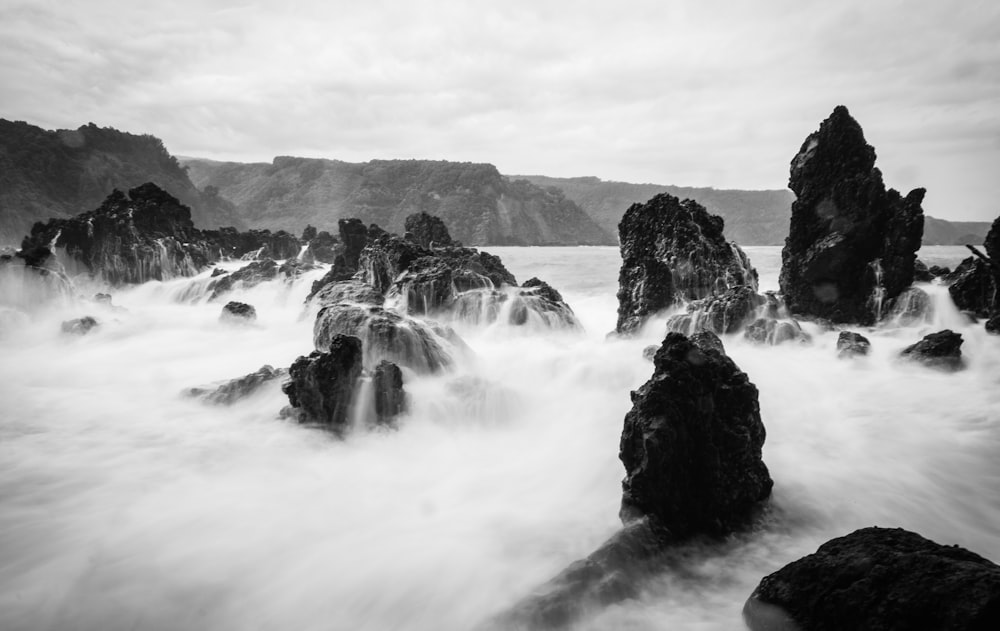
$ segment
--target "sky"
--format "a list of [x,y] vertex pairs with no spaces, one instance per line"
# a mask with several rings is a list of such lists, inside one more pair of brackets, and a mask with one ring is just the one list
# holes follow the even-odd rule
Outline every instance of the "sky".
[[154,3],[143,0],[0,0],[0,117],[50,128],[75,128],[87,122],[160,137],[172,154],[238,161],[269,161],[278,154],[360,161],[378,158],[421,158],[494,163],[505,174],[591,175],[610,180],[751,189],[785,188],[790,161],[804,140],[839,103],[847,106],[876,150],[887,185],[903,191],[926,187],[925,212],[947,219],[991,220],[1000,213],[1000,3],[871,0],[651,1],[524,0],[295,1],[184,0]]

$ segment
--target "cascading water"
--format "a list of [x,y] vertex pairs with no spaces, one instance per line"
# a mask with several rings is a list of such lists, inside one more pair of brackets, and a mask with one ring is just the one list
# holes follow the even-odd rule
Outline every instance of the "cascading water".
[[[279,279],[232,292],[230,298],[256,305],[257,323],[236,328],[219,322],[219,303],[178,301],[203,275],[112,290],[118,312],[85,300],[38,309],[0,342],[0,628],[100,630],[233,629],[468,630],[521,598],[615,533],[623,472],[617,449],[630,394],[653,373],[641,349],[662,339],[666,319],[656,317],[635,340],[605,340],[615,325],[618,255],[616,248],[490,248],[519,279],[538,275],[560,291],[583,327],[573,332],[454,323],[473,352],[438,374],[404,373],[409,408],[394,431],[357,431],[342,439],[277,418],[286,401],[277,381],[232,406],[209,406],[180,394],[191,386],[242,376],[268,364],[282,368],[312,349],[313,319],[302,317],[304,298],[325,269],[308,271],[290,284]],[[900,526],[1000,561],[1000,386],[1000,341],[958,313],[943,286],[927,285],[934,312],[928,323],[860,330],[873,344],[868,358],[837,360],[836,334],[805,323],[813,343],[768,347],[751,344],[738,335],[723,336],[727,351],[757,386],[768,437],[763,453],[775,483],[770,513],[755,531],[686,557],[677,568],[650,582],[639,598],[590,614],[579,629],[735,629],[745,600],[761,577],[834,537],[865,525]],[[948,374],[896,361],[897,351],[940,327],[963,333],[967,370]],[[746,248],[760,274],[761,290],[776,289],[781,248]],[[91,314],[103,324],[84,337],[61,335],[60,321]],[[965,252],[954,247],[942,261],[953,265]]]

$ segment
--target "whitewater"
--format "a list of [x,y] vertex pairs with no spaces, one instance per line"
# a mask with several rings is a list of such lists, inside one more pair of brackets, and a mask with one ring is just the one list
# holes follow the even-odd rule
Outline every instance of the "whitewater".
[[[184,395],[185,389],[246,375],[266,364],[282,368],[311,350],[314,314],[302,304],[321,268],[288,283],[278,279],[207,302],[208,274],[112,290],[77,279],[77,295],[111,291],[114,308],[76,297],[44,305],[9,288],[0,308],[0,629],[9,630],[467,630],[506,609],[574,561],[587,555],[617,530],[622,476],[617,448],[630,396],[654,371],[641,349],[663,340],[666,315],[652,320],[635,340],[606,339],[616,324],[618,248],[489,248],[521,282],[536,275],[561,292],[585,330],[451,323],[474,352],[444,375],[404,375],[411,408],[394,430],[356,431],[343,438],[277,418],[287,401],[277,382],[231,406],[213,406]],[[873,341],[869,358],[837,360],[836,333],[805,322],[811,345],[756,346],[736,335],[722,337],[728,353],[758,388],[767,438],[762,455],[775,482],[767,513],[754,530],[690,552],[646,585],[640,597],[586,615],[576,629],[741,629],[741,606],[762,577],[837,537],[870,525],[902,527],[1000,562],[1000,343],[957,311],[943,285],[919,284],[932,298],[933,311],[921,323],[855,329]],[[966,370],[951,374],[896,361],[899,350],[944,327],[962,333]],[[777,288],[780,247],[746,247],[764,290]],[[218,321],[221,305],[232,298],[255,305],[257,322],[239,327]],[[918,254],[926,264],[954,265],[968,253],[961,247],[929,247]],[[86,337],[61,334],[60,322],[88,314],[102,323]],[[233,271],[245,263],[220,264]]]

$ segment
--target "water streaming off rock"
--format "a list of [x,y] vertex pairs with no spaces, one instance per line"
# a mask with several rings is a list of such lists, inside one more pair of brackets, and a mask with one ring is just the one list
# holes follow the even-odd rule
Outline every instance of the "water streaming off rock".
[[[82,300],[29,311],[3,311],[0,335],[0,629],[128,629],[468,629],[514,602],[615,532],[623,469],[616,455],[630,392],[651,376],[642,348],[663,338],[664,318],[652,321],[637,340],[607,342],[604,335],[615,327],[618,253],[616,248],[489,248],[521,280],[537,275],[562,293],[585,331],[451,321],[473,352],[439,375],[404,371],[411,407],[396,431],[356,432],[344,440],[276,418],[286,401],[277,381],[233,407],[212,406],[180,394],[187,388],[243,375],[268,364],[282,368],[313,348],[313,317],[302,304],[319,269],[290,284],[280,278],[230,295],[257,308],[257,322],[236,327],[219,322],[222,301],[207,302],[208,274],[114,292],[113,307]],[[650,584],[642,597],[596,613],[579,623],[582,629],[740,629],[740,608],[761,577],[834,537],[867,525],[900,526],[1000,561],[1000,340],[965,322],[941,286],[923,284],[933,310],[907,325],[861,331],[873,342],[869,358],[837,360],[835,333],[804,325],[813,343],[763,347],[726,335],[727,351],[758,387],[768,436],[763,455],[775,481],[772,509],[762,529],[691,557]],[[895,354],[924,335],[946,327],[963,333],[968,370],[951,374],[896,362]],[[776,289],[780,248],[747,248],[763,289]],[[85,315],[97,317],[100,327],[82,337],[61,334],[60,322]],[[965,254],[960,248],[927,248],[920,255],[929,264],[953,264]],[[87,297],[102,288],[76,286]]]

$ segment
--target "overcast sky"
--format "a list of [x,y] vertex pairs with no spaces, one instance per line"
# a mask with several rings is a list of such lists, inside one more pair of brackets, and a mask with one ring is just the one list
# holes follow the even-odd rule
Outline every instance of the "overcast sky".
[[267,161],[279,154],[363,161],[374,158],[423,158],[491,162],[507,174],[595,175],[604,179],[724,188],[785,188],[789,163],[803,140],[838,103],[847,105],[876,149],[888,185],[905,191],[921,185],[929,189],[924,210],[942,218],[990,220],[1000,213],[1000,2],[806,1],[526,1],[238,1],[0,0],[0,116],[49,128],[74,128],[87,122],[160,137],[173,154],[243,161]]

